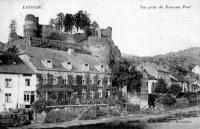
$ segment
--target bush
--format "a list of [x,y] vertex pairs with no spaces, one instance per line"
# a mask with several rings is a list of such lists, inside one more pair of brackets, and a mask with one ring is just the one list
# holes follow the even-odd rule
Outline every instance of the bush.
[[182,90],[182,86],[181,88],[178,84],[173,84],[169,87],[168,92],[173,94],[174,95],[178,95],[178,92],[179,94]]
[[159,98],[158,102],[159,102],[165,105],[170,106],[175,104],[176,102],[176,98],[172,97],[170,94],[166,94],[168,95],[165,95],[160,98]]
[[197,101],[197,93],[193,92],[181,92],[177,95],[177,99],[178,98],[184,97],[188,99],[189,103],[196,103]]
[[37,112],[35,113],[42,113],[40,112],[45,111],[48,109],[45,107],[49,106],[53,106],[56,105],[56,102],[48,100],[39,100],[35,102],[30,106]]
[[66,110],[59,110],[57,111],[53,110],[55,111],[50,111],[46,116],[44,122],[47,123],[63,122],[74,120],[76,118],[77,118],[78,115],[74,113],[70,112]]
[[167,93],[168,92],[167,85],[167,84],[164,79],[161,78],[157,80],[159,81],[156,83],[155,92],[158,93]]
[[134,112],[138,112],[140,109],[140,105],[130,104],[128,104],[127,107],[127,111],[133,113]]

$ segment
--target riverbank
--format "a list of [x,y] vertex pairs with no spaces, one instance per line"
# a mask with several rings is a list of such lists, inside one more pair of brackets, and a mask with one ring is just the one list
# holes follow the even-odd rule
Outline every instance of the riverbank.
[[[111,123],[115,122],[115,123],[119,122],[138,123],[143,123],[143,122],[147,123],[162,122],[166,122],[172,120],[179,120],[183,118],[194,117],[198,117],[199,114],[200,116],[200,105],[196,105],[198,106],[193,106],[189,107],[176,109],[167,111],[156,111],[148,112],[144,111],[133,114],[127,114],[126,116],[116,117],[105,118],[93,120],[75,120],[67,122],[57,123],[36,123],[26,126],[24,126],[23,129],[27,129],[31,128],[33,129],[50,128],[65,128],[75,126],[88,125],[104,123]],[[18,127],[21,129],[23,127]]]

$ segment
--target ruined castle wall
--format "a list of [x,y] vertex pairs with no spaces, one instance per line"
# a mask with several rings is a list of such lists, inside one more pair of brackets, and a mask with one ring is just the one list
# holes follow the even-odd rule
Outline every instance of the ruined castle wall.
[[86,44],[85,43],[86,47],[84,48],[86,48],[90,51],[92,55],[96,57],[103,63],[104,63],[108,64],[110,61],[110,53],[111,45],[110,41],[106,38],[92,37],[88,37],[88,40]]
[[101,29],[101,37],[108,38],[112,39],[112,28],[111,27],[107,27],[107,29]]
[[9,42],[5,44],[5,49],[11,48],[11,47],[15,46],[20,50],[18,51],[22,51],[28,49],[28,48],[30,45],[30,39],[28,38],[21,38],[23,39],[14,40]]

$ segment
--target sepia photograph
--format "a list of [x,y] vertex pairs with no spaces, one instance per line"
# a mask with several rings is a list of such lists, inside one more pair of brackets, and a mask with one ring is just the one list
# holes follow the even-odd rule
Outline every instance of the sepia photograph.
[[0,112],[0,129],[200,129],[200,0],[0,0]]

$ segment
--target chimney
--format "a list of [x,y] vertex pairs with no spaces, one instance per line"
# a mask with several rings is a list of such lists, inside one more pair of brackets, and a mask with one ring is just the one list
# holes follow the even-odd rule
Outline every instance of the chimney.
[[68,54],[71,55],[74,53],[74,49],[70,48],[68,50]]

